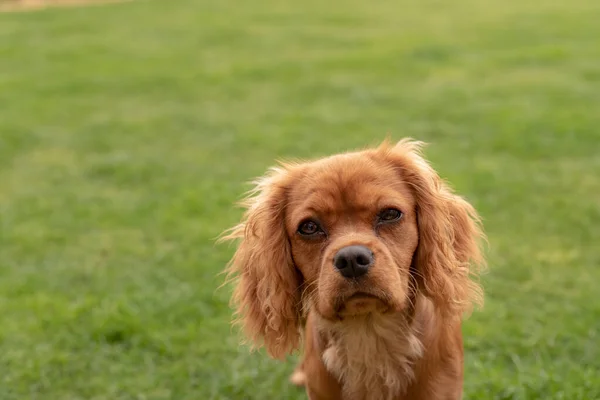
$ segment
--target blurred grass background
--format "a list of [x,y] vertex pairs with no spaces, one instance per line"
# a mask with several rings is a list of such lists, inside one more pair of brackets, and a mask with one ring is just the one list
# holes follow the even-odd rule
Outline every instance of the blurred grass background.
[[247,188],[246,182],[261,173],[277,158],[315,157],[379,143],[389,131],[395,139],[410,136],[431,143],[426,154],[440,173],[474,204],[483,216],[490,243],[490,271],[484,279],[488,303],[465,323],[466,368],[465,399],[600,399],[600,268],[600,4],[597,0],[545,1],[330,1],[150,1],[0,14],[0,399],[83,399],[303,399],[305,394],[286,383],[294,361],[282,365],[237,345],[239,338],[229,325],[228,289],[216,290],[222,279],[218,276],[234,248],[214,245],[214,237],[238,220],[242,211],[232,206]]

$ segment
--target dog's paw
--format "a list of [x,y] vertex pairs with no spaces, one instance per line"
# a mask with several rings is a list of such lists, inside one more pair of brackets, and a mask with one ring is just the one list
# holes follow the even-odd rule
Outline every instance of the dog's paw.
[[298,386],[304,386],[306,382],[306,375],[304,371],[300,368],[297,368],[292,374],[289,379],[289,380],[293,385]]

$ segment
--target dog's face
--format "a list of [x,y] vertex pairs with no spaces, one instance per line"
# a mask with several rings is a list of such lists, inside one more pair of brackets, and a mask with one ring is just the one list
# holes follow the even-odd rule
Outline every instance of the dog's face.
[[303,301],[326,319],[336,319],[373,312],[400,311],[406,306],[408,299],[411,261],[418,245],[418,232],[415,196],[400,172],[389,163],[369,153],[363,152],[336,156],[303,165],[294,174],[293,185],[289,188],[285,224],[287,237],[290,242],[293,261],[303,278]]
[[386,143],[376,149],[339,155],[307,163],[285,165],[274,169],[258,181],[255,189],[245,203],[247,208],[243,221],[229,232],[225,239],[242,239],[229,268],[230,277],[237,278],[233,301],[246,333],[256,345],[265,345],[272,356],[281,357],[298,347],[302,312],[318,312],[325,320],[340,321],[370,313],[409,312],[418,296],[428,297],[441,314],[457,317],[480,297],[479,286],[469,279],[470,266],[482,263],[477,241],[481,235],[475,210],[463,199],[453,194],[418,152],[419,144],[405,140],[394,146]]

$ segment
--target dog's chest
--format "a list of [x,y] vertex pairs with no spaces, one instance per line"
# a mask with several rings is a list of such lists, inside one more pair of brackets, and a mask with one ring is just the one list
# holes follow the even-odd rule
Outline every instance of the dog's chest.
[[330,332],[323,354],[323,361],[326,367],[341,383],[345,400],[385,400],[392,399],[403,393],[414,378],[413,362],[422,355],[422,344],[408,326],[392,321],[378,321],[371,324],[359,324]]

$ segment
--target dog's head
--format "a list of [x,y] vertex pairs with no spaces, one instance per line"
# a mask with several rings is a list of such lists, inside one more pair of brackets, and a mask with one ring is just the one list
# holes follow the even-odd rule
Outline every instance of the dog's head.
[[393,146],[386,142],[376,149],[338,155],[312,162],[282,165],[258,181],[255,189],[245,203],[247,209],[243,221],[229,232],[225,239],[242,239],[229,268],[230,276],[237,278],[233,301],[246,333],[256,345],[264,344],[272,356],[281,357],[299,346],[299,328],[303,306],[332,321],[358,317],[370,313],[411,312],[418,295],[429,297],[441,314],[457,318],[482,296],[478,285],[470,279],[471,267],[483,263],[478,244],[481,234],[477,213],[465,200],[453,194],[419,153],[420,143],[404,140]]

